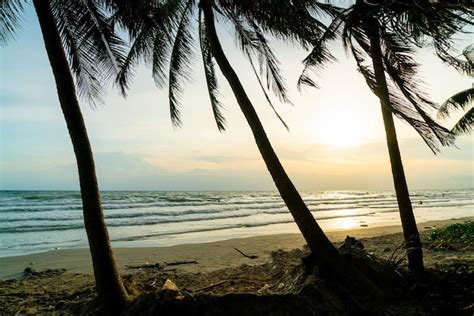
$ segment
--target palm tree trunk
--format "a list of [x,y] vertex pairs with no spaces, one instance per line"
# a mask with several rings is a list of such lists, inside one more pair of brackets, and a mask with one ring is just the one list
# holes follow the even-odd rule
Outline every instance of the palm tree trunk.
[[419,234],[411,203],[400,152],[394,123],[393,116],[389,109],[390,99],[385,75],[377,21],[373,21],[371,24],[366,26],[366,31],[369,36],[375,77],[377,84],[377,94],[380,100],[386,136],[387,143],[390,159],[392,175],[398,203],[408,260],[410,270],[418,276],[422,276],[424,271],[423,256]]
[[104,302],[108,312],[113,313],[121,308],[128,298],[126,291],[121,280],[113,254],[102,210],[92,151],[84,122],[77,98],[74,82],[65,54],[58,29],[55,22],[49,1],[33,0],[36,12],[40,25],[47,53],[54,76],[60,104],[74,149],[78,168],[83,208],[84,221],[89,243],[93,263],[97,292],[99,296]]
[[319,271],[322,277],[327,279],[331,285],[337,288],[342,288],[358,298],[363,297],[379,298],[383,297],[383,292],[365,275],[353,264],[345,260],[323,232],[286,173],[271,145],[269,140],[255,110],[244,89],[238,77],[226,57],[218,38],[215,27],[213,10],[209,0],[201,0],[200,5],[204,13],[205,27],[207,36],[212,54],[231,87],[239,105],[251,129],[258,148],[269,172],[282,198],[287,206],[319,266]]
[[319,226],[298,192],[286,173],[282,165],[274,151],[256,112],[243,87],[237,75],[227,59],[219,41],[215,28],[212,8],[209,4],[202,1],[201,5],[203,9],[204,14],[206,34],[208,38],[212,54],[231,87],[241,109],[253,133],[257,146],[279,192],[282,198],[290,211],[312,252],[317,255],[319,260],[327,260],[334,259],[338,254],[337,250],[332,244]]

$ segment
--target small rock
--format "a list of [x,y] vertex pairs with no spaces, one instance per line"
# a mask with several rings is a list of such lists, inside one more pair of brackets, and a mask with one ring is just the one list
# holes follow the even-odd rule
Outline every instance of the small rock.
[[185,297],[181,294],[177,286],[174,282],[167,278],[163,285],[161,290],[160,293],[162,300],[171,300],[176,299],[181,300]]
[[37,274],[37,271],[30,267],[26,267],[23,272],[26,276],[32,276]]
[[270,290],[271,285],[267,284],[266,284],[256,292],[261,293],[268,290],[269,288]]
[[65,303],[65,301],[63,300],[58,301],[55,305],[55,309],[60,309]]

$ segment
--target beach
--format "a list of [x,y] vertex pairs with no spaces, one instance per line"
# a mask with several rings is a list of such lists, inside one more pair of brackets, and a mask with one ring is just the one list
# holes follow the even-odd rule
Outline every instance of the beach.
[[[309,254],[300,234],[276,234],[271,235],[232,239],[214,242],[178,245],[168,247],[118,248],[114,249],[125,286],[131,298],[150,293],[151,303],[137,300],[138,306],[146,306],[156,301],[154,293],[159,293],[164,283],[169,280],[188,295],[206,295],[224,297],[228,294],[245,295],[245,293],[264,295],[277,298],[283,293],[294,293],[294,278],[301,265],[301,259]],[[91,261],[88,248],[52,251],[20,256],[0,258],[0,314],[54,314],[58,312],[69,314],[82,314],[84,306],[93,306],[96,295]],[[348,235],[359,239],[363,244],[366,252],[406,270],[405,252],[402,247],[403,239],[400,226],[390,226],[333,231],[326,233],[338,247]],[[458,244],[444,249],[434,249],[425,244],[423,251],[426,269],[433,271],[456,271],[470,271],[474,263],[474,246]],[[472,285],[465,279],[452,279],[448,291],[445,283],[435,283],[443,297],[434,303],[441,306],[447,302],[469,312],[473,307],[465,288],[472,289]],[[473,221],[473,217],[418,223],[421,239],[424,244],[434,229],[441,229],[448,225]],[[344,307],[343,305],[325,306],[330,310]],[[397,303],[397,306],[410,306],[410,303]],[[211,303],[210,307],[217,308],[221,305]]]
[[[266,262],[272,252],[281,249],[286,251],[301,247],[305,244],[301,234],[276,234],[272,235],[233,239],[207,243],[187,244],[165,247],[114,248],[115,255],[122,273],[130,273],[134,270],[126,267],[158,263],[162,264],[183,261],[196,261],[197,263],[179,265],[179,269],[185,272],[208,272],[224,268],[235,267],[245,264],[259,265]],[[92,267],[89,250],[85,248],[56,250],[41,253],[19,256],[0,258],[0,278],[4,280],[23,276],[23,270],[28,267],[39,271],[47,269],[64,269],[71,273],[92,274]],[[369,242],[366,247],[368,251],[383,255],[390,252],[386,248],[393,250],[403,242],[403,238],[401,234],[401,226],[393,225],[388,226],[361,228],[346,230],[341,230],[326,232],[330,239],[336,244],[341,243],[347,235],[361,239],[367,239],[373,237],[379,237],[374,241]],[[442,227],[454,223],[472,221],[474,217],[419,223],[420,233],[429,233],[432,229]],[[246,254],[255,255],[259,258],[249,260],[234,249],[237,248]]]

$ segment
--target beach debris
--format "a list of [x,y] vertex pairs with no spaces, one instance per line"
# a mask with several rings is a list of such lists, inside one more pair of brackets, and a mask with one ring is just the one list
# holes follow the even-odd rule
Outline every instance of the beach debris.
[[147,261],[145,264],[141,265],[125,265],[126,268],[131,269],[140,269],[144,268],[149,269],[163,269],[162,265],[161,265],[158,263],[153,264],[149,264]]
[[255,259],[259,257],[256,255],[248,255],[243,252],[237,248],[233,248],[243,256],[250,259]]
[[263,286],[263,287],[258,290],[257,292],[260,293],[267,291],[271,288],[271,285],[267,283]]
[[216,283],[211,283],[210,285],[193,290],[192,291],[196,293],[197,292],[198,292],[210,289],[223,284],[228,280],[224,280]]
[[55,307],[54,305],[55,309],[60,309],[65,303],[65,301],[63,300],[58,300],[60,301],[56,302]]
[[[147,262],[144,263],[146,264],[140,265],[125,265],[126,268],[131,269],[162,269],[166,266],[172,266],[188,264],[198,264],[198,262],[194,260],[180,260],[182,261],[165,262],[163,265],[159,263],[151,264]],[[169,269],[165,271],[170,271],[173,269]]]
[[23,272],[26,277],[47,277],[60,275],[67,271],[65,270],[67,269],[48,269],[41,271],[37,271],[34,269],[30,267],[26,267]]
[[364,249],[364,246],[362,242],[354,237],[347,235],[346,238],[343,243],[339,248],[340,251],[345,249],[348,248],[355,248]]
[[164,300],[180,300],[184,299],[184,297],[175,283],[169,279],[166,279],[164,283],[160,292],[161,299]]
[[177,260],[179,261],[168,262],[170,263],[166,262],[165,261],[165,265],[168,266],[182,265],[187,264],[197,264],[199,263],[195,260]]
[[362,224],[359,226],[364,227],[368,227],[368,225],[366,224]]

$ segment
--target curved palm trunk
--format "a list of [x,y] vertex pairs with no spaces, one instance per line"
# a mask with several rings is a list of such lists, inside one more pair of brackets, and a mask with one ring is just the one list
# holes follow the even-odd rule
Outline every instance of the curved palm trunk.
[[411,203],[403,166],[397,138],[393,117],[387,106],[390,102],[387,84],[385,75],[379,36],[377,27],[378,23],[373,20],[373,24],[366,27],[366,31],[369,36],[374,70],[378,93],[377,94],[380,100],[386,136],[387,143],[390,159],[392,175],[398,203],[408,260],[410,270],[420,277],[424,271],[423,256],[419,234]]
[[269,172],[280,194],[296,223],[318,264],[321,276],[326,278],[337,288],[342,288],[344,292],[349,292],[355,297],[367,299],[367,297],[381,299],[384,294],[376,285],[353,264],[345,260],[323,232],[286,173],[271,145],[269,140],[255,110],[244,89],[238,77],[226,57],[218,38],[215,28],[213,10],[209,0],[201,0],[200,5],[204,13],[205,27],[211,52],[231,87],[239,105],[251,129],[258,148]]
[[324,261],[334,259],[338,254],[337,250],[332,244],[317,223],[298,192],[286,173],[277,156],[274,151],[256,112],[243,87],[237,75],[227,59],[219,41],[215,28],[213,11],[209,3],[201,3],[204,14],[206,34],[208,38],[212,54],[215,58],[220,68],[230,85],[241,109],[251,129],[258,148],[266,165],[281,196],[290,211],[312,252],[318,256],[318,259]]
[[35,8],[39,21],[46,49],[55,80],[60,103],[75,153],[79,175],[83,209],[84,221],[89,243],[93,263],[97,292],[99,296],[104,302],[108,312],[114,313],[119,310],[128,297],[120,277],[113,254],[101,206],[98,186],[92,152],[86,129],[77,98],[73,79],[64,51],[61,40],[51,9],[49,1],[33,0]]

